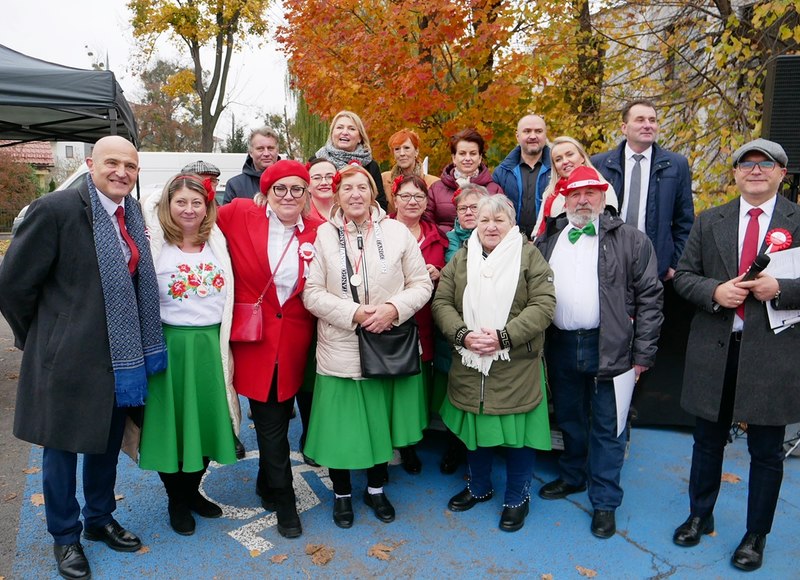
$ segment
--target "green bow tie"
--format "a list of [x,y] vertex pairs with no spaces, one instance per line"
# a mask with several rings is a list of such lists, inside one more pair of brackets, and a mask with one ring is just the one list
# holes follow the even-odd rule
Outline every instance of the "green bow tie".
[[573,228],[568,233],[568,238],[571,243],[576,243],[579,238],[584,234],[593,236],[596,235],[596,230],[593,222],[589,222],[585,227],[581,229],[577,229]]

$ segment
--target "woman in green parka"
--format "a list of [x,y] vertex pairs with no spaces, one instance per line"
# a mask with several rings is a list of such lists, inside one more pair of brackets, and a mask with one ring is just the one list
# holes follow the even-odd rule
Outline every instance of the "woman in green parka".
[[535,247],[528,244],[516,225],[514,207],[506,196],[500,194],[480,199],[478,206],[478,222],[465,247],[458,252],[442,271],[439,286],[432,305],[435,322],[454,349],[448,384],[448,395],[441,408],[442,421],[466,444],[470,479],[465,489],[451,498],[447,506],[453,511],[465,511],[492,498],[491,471],[495,447],[506,447],[507,482],[499,528],[505,532],[521,529],[529,509],[530,489],[536,449],[549,450],[551,446],[546,396],[541,362],[545,329],[550,325],[555,309],[555,294],[551,269]]

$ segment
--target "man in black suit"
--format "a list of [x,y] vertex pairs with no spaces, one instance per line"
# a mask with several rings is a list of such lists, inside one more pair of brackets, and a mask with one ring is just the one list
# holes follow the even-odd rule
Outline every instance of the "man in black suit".
[[[60,575],[65,578],[89,578],[91,571],[80,542],[81,529],[85,539],[103,542],[116,551],[138,551],[142,542],[114,520],[116,465],[128,408],[142,406],[146,394],[147,374],[165,369],[166,359],[160,320],[156,279],[139,204],[129,196],[138,175],[138,153],[132,144],[119,136],[101,138],[87,162],[91,173],[80,187],[52,193],[33,202],[0,267],[0,309],[14,333],[17,347],[24,351],[18,386],[14,431],[16,437],[43,447],[42,480],[48,530],[54,539],[54,551]],[[83,453],[83,526],[76,494],[77,453]]]
[[703,535],[714,531],[713,509],[720,489],[723,455],[732,422],[746,422],[750,468],[746,533],[732,556],[732,565],[747,572],[761,567],[766,538],[771,529],[783,475],[783,444],[786,424],[800,421],[800,390],[797,386],[796,356],[800,346],[800,328],[793,327],[776,334],[770,328],[765,303],[770,302],[775,309],[800,309],[800,278],[776,279],[764,271],[751,281],[742,281],[743,275],[758,253],[766,251],[768,233],[777,231],[795,246],[800,245],[800,209],[777,193],[789,162],[781,145],[759,138],[740,147],[733,155],[734,175],[740,198],[701,213],[696,220],[674,278],[677,292],[696,307],[687,350],[682,406],[697,418],[689,486],[690,517],[674,531],[673,541],[680,546],[696,546]]

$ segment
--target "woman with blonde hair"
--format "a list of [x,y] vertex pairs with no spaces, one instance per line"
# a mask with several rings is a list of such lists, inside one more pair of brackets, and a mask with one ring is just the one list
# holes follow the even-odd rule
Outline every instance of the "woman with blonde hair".
[[353,161],[357,161],[371,176],[377,187],[377,202],[384,210],[388,207],[379,166],[373,158],[369,138],[361,118],[354,112],[342,110],[332,120],[326,144],[316,152],[316,157],[326,159],[333,163],[336,169],[340,170]]
[[[391,170],[382,173],[383,187],[386,192],[392,192],[394,183],[407,176],[415,175],[424,180],[426,186],[429,187],[441,178],[423,172],[423,164],[419,159],[420,139],[416,132],[405,128],[392,135],[389,139],[388,144],[396,162]],[[390,193],[388,197],[388,212],[393,213],[397,209],[394,203],[394,194]]]
[[[547,219],[556,217],[564,212],[564,203],[565,199],[561,192],[560,185],[566,182],[574,169],[584,165],[595,169],[585,149],[580,142],[570,136],[560,136],[553,140],[550,147],[552,169],[549,183],[542,196],[542,202],[537,220],[533,230],[533,237],[541,236],[545,231]],[[606,195],[606,204],[616,211],[618,210],[618,200],[613,188],[609,185]],[[598,172],[602,181],[607,181]]]

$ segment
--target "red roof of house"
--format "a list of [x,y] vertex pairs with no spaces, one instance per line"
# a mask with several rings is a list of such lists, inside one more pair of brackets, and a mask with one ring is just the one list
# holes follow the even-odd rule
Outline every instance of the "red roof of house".
[[35,141],[4,147],[1,146],[14,141],[0,140],[0,152],[9,151],[14,159],[14,160],[40,166],[54,166],[54,160],[52,148],[49,142]]

